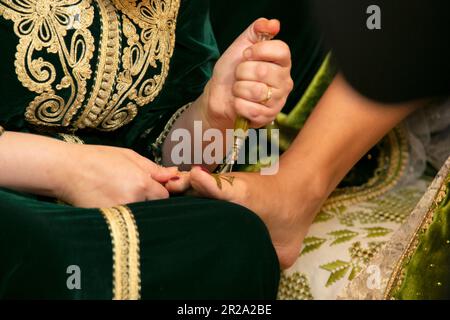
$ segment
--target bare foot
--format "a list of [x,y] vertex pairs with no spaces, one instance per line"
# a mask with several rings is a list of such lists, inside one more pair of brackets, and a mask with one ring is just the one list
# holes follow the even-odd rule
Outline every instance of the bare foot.
[[253,173],[234,173],[221,176],[213,176],[206,170],[195,166],[190,173],[182,173],[179,179],[171,180],[166,186],[169,192],[181,193],[191,187],[195,195],[222,200],[229,201],[247,208],[256,213],[265,223],[269,231],[280,262],[280,266],[285,269],[293,265],[299,256],[302,244],[315,215],[319,210],[322,203],[321,197],[310,197],[307,183],[303,190],[295,190],[277,176],[263,176]]

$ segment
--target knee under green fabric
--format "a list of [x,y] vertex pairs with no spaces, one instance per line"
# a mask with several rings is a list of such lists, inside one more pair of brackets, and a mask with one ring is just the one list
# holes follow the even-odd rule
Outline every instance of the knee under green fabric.
[[[133,204],[128,209],[133,213],[140,236],[138,270],[140,281],[140,299],[275,299],[279,275],[278,261],[265,226],[257,216],[243,207],[219,201],[181,197],[161,201]],[[99,210],[79,209],[29,198],[25,196],[2,190],[0,194],[0,212],[2,219],[0,226],[0,298],[77,299],[112,299],[117,288],[114,272],[118,265],[118,247],[114,250],[107,222]],[[71,287],[71,265],[80,269],[80,287]]]

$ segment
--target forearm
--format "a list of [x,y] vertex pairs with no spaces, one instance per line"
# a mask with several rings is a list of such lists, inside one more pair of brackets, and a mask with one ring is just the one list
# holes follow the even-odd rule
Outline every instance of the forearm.
[[58,140],[31,134],[12,132],[7,131],[0,139],[0,186],[6,188],[47,196],[54,196],[58,185],[58,179],[64,179],[61,169],[70,162],[70,157],[68,153],[64,151],[65,143]]
[[293,178],[293,174],[307,177],[313,192],[324,199],[332,192],[348,172],[359,160],[367,152],[394,127],[424,102],[413,102],[400,105],[383,105],[366,99],[351,88],[341,76],[337,76],[325,94],[290,148],[282,157],[280,163],[280,176],[285,178],[295,188],[295,184],[304,181],[303,177]]

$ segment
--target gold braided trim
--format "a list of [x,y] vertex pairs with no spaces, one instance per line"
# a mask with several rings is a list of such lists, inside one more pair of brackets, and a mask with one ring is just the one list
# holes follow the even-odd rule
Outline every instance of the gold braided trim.
[[179,109],[174,113],[165,126],[163,130],[159,136],[156,140],[151,146],[152,148],[155,161],[158,165],[162,165],[163,160],[162,157],[162,147],[167,137],[171,131],[173,127],[177,121],[182,115],[183,113],[191,107],[192,103],[193,102],[190,102]]
[[113,300],[136,300],[140,299],[140,260],[139,235],[136,223],[133,215],[130,209],[124,206],[100,209],[108,224],[112,240],[113,252]]
[[95,82],[91,94],[84,111],[77,123],[78,128],[93,127],[97,127],[102,120],[99,116],[105,109],[109,98],[113,90],[114,83],[118,72],[121,45],[120,44],[121,40],[119,20],[114,5],[109,1],[98,1],[97,3],[102,21],[101,36],[98,61]]
[[392,273],[387,285],[384,295],[384,300],[392,300],[394,295],[401,287],[405,278],[405,268],[408,263],[417,249],[420,242],[419,240],[419,236],[427,231],[431,225],[434,219],[434,215],[449,191],[447,186],[450,181],[450,174],[444,181],[427,213],[426,214],[418,227],[412,236],[405,250],[398,261]]
[[406,128],[399,126],[390,132],[386,138],[390,149],[387,155],[382,153],[379,158],[378,170],[373,178],[364,185],[356,187],[341,188],[336,190],[325,203],[322,209],[327,210],[344,206],[345,207],[367,201],[382,195],[393,189],[398,183],[406,171],[407,165],[409,158],[408,144],[406,134]]
[[84,141],[80,138],[77,136],[70,134],[60,133],[58,134],[65,142],[73,144],[84,144]]

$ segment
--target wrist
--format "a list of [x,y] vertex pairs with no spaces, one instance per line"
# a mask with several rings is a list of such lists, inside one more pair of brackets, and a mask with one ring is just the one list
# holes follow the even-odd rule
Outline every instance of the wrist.
[[66,168],[75,168],[76,158],[67,151],[68,144],[55,139],[32,134],[8,131],[0,140],[1,147],[8,151],[3,154],[0,166],[2,173],[0,180],[0,185],[7,188],[39,195],[58,198],[61,192],[61,188],[72,181],[72,177],[68,176]]
[[77,183],[77,177],[80,172],[82,164],[84,163],[80,157],[83,153],[79,153],[81,146],[74,144],[60,142],[61,144],[59,147],[61,152],[59,157],[56,157],[55,170],[50,181],[50,187],[52,191],[52,196],[61,200],[66,200],[70,197],[69,186]]

